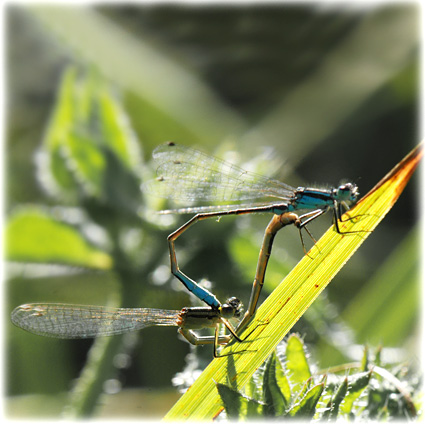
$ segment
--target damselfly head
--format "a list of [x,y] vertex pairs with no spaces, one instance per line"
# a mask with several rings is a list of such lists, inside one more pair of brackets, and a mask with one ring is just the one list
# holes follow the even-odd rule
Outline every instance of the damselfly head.
[[238,318],[242,315],[243,311],[243,304],[239,299],[235,297],[231,297],[220,307],[221,313],[221,315],[225,318],[229,319],[230,318]]
[[346,183],[341,185],[336,189],[336,197],[338,201],[343,202],[343,201],[354,202],[356,201],[359,194],[357,185],[350,183]]

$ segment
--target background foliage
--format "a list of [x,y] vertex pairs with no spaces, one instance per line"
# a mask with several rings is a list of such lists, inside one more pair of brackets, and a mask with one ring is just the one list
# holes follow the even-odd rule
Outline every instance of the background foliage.
[[[419,10],[414,4],[384,5],[373,8],[333,8],[320,5],[218,6],[147,5],[80,7],[7,7],[7,98],[6,169],[8,284],[4,312],[7,331],[7,404],[9,415],[58,416],[66,406],[87,414],[93,409],[79,405],[77,393],[67,394],[85,363],[91,341],[58,341],[29,335],[9,325],[8,316],[16,304],[44,301],[178,308],[194,303],[169,275],[166,235],[185,219],[179,216],[172,222],[159,222],[150,209],[162,207],[160,200],[144,200],[138,190],[139,181],[153,174],[148,162],[152,148],[169,139],[201,149],[287,181],[290,185],[337,184],[343,178],[357,182],[363,195],[417,143]],[[363,357],[361,344],[383,344],[385,363],[407,361],[415,366],[417,358],[419,303],[419,268],[417,212],[417,187],[413,181],[380,227],[296,326],[321,368]],[[190,347],[176,338],[175,329],[147,329],[136,339],[130,337],[96,348],[112,354],[101,383],[107,394],[96,411],[96,416],[162,416],[178,396],[169,384],[176,372],[182,370]],[[221,301],[233,294],[247,302],[263,230],[270,217],[260,216],[205,222],[190,230],[178,244],[178,254],[185,271],[194,279],[208,278]],[[266,280],[266,290],[270,291],[303,255],[296,230],[287,229],[277,237]],[[173,379],[181,386],[189,383],[201,360]],[[318,236],[329,224],[325,217],[311,229]],[[53,109],[59,97],[68,99],[66,109]],[[211,356],[211,346],[197,350],[207,361]],[[145,392],[142,388],[156,388],[155,398]],[[97,93],[96,108],[89,106]]]
[[380,348],[372,357],[367,348],[360,362],[336,366],[319,372],[309,358],[307,349],[299,336],[293,334],[288,336],[285,344],[280,344],[264,365],[255,372],[246,388],[246,394],[239,393],[232,385],[216,384],[228,418],[239,420],[250,418],[260,419],[281,418],[309,421],[310,420],[325,422],[341,421],[400,420],[415,419],[418,414],[410,394],[416,390],[419,381],[406,382],[403,369],[396,366],[393,370],[386,365],[381,365]]

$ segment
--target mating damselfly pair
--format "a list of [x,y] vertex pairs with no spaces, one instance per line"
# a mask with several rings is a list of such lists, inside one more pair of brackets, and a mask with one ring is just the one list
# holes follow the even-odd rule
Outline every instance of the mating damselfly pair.
[[[293,224],[301,231],[310,222],[328,211],[332,211],[336,232],[342,233],[338,224],[341,219],[343,209],[348,210],[350,205],[356,201],[358,194],[357,185],[346,183],[332,189],[322,189],[303,187],[294,188],[279,181],[246,171],[239,167],[196,150],[170,142],[156,148],[152,154],[157,167],[157,179],[142,184],[142,192],[192,203],[216,203],[220,205],[199,205],[180,209],[163,211],[162,213],[197,214],[168,237],[168,241],[172,273],[182,282],[185,287],[209,306],[204,308],[186,308],[180,311],[144,308],[126,309],[108,309],[104,307],[63,304],[26,304],[15,309],[12,313],[13,324],[34,333],[59,338],[85,338],[122,333],[153,325],[178,326],[181,334],[192,344],[214,343],[214,354],[218,344],[225,344],[233,338],[240,340],[240,333],[255,313],[275,235],[284,225]],[[252,213],[272,213],[273,217],[266,230],[260,252],[249,304],[246,313],[235,329],[228,319],[241,317],[242,305],[238,299],[232,298],[223,304],[209,291],[187,276],[179,269],[175,249],[175,240],[197,222],[208,218]],[[214,326],[215,337],[200,337],[191,330]],[[219,336],[218,329],[221,323],[229,330],[230,335]]]

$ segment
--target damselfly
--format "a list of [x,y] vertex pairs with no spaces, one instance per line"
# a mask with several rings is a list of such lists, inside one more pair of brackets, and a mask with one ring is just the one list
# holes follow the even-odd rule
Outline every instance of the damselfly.
[[[349,182],[335,188],[323,189],[299,187],[295,188],[279,181],[249,172],[237,166],[188,147],[178,145],[173,142],[169,142],[156,148],[153,153],[153,158],[157,166],[157,178],[142,184],[142,191],[159,196],[186,202],[209,203],[215,202],[221,205],[192,206],[185,208],[164,211],[160,213],[192,213],[197,214],[168,237],[172,273],[192,292],[209,306],[220,306],[219,302],[214,295],[189,278],[179,270],[175,250],[175,240],[196,222],[209,218],[227,215],[239,215],[253,213],[271,213],[281,218],[282,227],[294,223],[301,231],[310,222],[332,209],[336,231],[343,234],[338,224],[341,219],[343,207],[347,211],[350,205],[356,201],[358,194],[357,186]],[[265,269],[264,257],[260,253],[259,266]],[[254,300],[255,306],[250,305],[247,312],[255,312],[256,301]],[[259,295],[253,287],[251,301]]]
[[[168,310],[149,308],[111,308],[100,306],[52,303],[38,304],[25,304],[15,308],[11,314],[13,324],[36,335],[65,339],[95,338],[101,336],[110,336],[138,330],[151,326],[177,326],[180,334],[189,342],[194,345],[214,344],[214,357],[218,357],[217,346],[227,344],[233,336],[239,341],[241,341],[229,320],[235,318],[239,318],[243,309],[242,303],[238,299],[233,297],[217,309],[210,307],[187,307],[180,310]],[[200,336],[192,330],[207,328],[215,328],[215,336]],[[227,335],[219,335],[219,325],[224,325],[231,333]]]

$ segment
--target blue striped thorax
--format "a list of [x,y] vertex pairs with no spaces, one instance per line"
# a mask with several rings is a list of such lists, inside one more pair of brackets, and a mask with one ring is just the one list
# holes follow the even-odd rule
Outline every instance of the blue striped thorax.
[[324,189],[306,188],[300,187],[295,190],[293,200],[291,200],[288,206],[288,211],[320,209],[325,209],[329,207],[333,207],[335,203],[339,204],[343,202],[354,202],[357,198],[358,194],[358,190],[357,186],[350,183],[342,184],[338,188],[328,189]]

